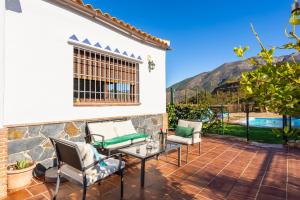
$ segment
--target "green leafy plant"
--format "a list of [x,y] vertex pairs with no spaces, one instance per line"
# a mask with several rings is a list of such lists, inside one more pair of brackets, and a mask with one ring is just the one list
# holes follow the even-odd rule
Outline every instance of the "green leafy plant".
[[[243,91],[245,91],[247,99],[252,99],[261,106],[267,108],[267,110],[286,116],[300,116],[300,64],[296,62],[293,56],[291,61],[279,62],[274,59],[275,47],[268,49],[264,46],[258,34],[255,30],[253,25],[251,23],[251,29],[262,50],[258,54],[258,59],[246,59],[250,64],[258,66],[256,70],[242,74],[240,84]],[[291,129],[286,125],[282,130],[274,129],[273,132],[278,138],[284,136],[288,139],[299,139],[299,130]],[[294,41],[290,43],[282,45],[279,49],[292,49],[300,53],[300,38],[293,32],[286,34],[289,39],[293,39]],[[244,49],[240,48],[234,48],[234,52],[238,57],[243,58],[246,48]]]
[[175,128],[176,126],[176,121],[177,123],[176,119],[175,106],[174,104],[169,104],[167,107],[168,119],[168,123],[170,128]]
[[[247,98],[255,100],[259,105],[266,108],[270,111],[278,113],[282,115],[299,116],[300,114],[300,65],[295,60],[288,62],[275,62],[274,58],[275,46],[269,49],[265,48],[252,24],[251,25],[251,29],[255,36],[262,50],[258,54],[258,58],[262,60],[259,63],[258,59],[247,59],[248,62],[259,67],[256,70],[242,74],[240,82],[242,90],[245,91]],[[294,46],[290,43],[281,48],[291,49],[292,48],[299,52],[298,44],[298,40]],[[245,52],[236,51],[236,47],[234,51],[238,57],[243,57]]]
[[24,169],[30,167],[31,166],[31,162],[30,162],[27,160],[20,160],[19,162],[18,160],[14,166],[15,169],[18,170]]
[[216,118],[215,119],[209,122],[203,123],[202,129],[202,133],[205,135],[211,133],[219,134],[221,133],[221,129],[220,131],[222,125],[221,120],[220,120]]
[[241,47],[235,47],[234,50],[235,53],[238,57],[243,58],[246,51],[249,50],[250,47],[248,46],[244,47],[240,46]]
[[178,123],[178,119],[193,120],[204,121],[203,126],[203,132],[204,134],[210,132],[208,131],[214,128],[219,127],[220,127],[220,121],[217,117],[216,113],[211,110],[208,106],[203,105],[183,104],[173,105],[171,104],[167,106],[168,117],[169,127],[172,128],[176,128]]
[[282,129],[284,130],[274,129],[272,131],[274,135],[275,133],[275,136],[279,138],[280,137],[282,137],[282,131],[283,133],[283,134],[291,140],[291,139],[295,140],[299,139],[300,134],[300,130],[298,129],[291,129],[287,126],[286,126]]

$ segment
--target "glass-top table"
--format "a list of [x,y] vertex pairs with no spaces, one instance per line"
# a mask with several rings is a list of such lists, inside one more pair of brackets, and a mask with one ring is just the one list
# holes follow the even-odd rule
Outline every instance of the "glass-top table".
[[154,157],[158,157],[160,154],[167,153],[172,150],[177,150],[178,152],[178,165],[180,168],[181,164],[181,145],[167,141],[165,145],[164,146],[157,142],[152,143],[152,148],[147,148],[147,142],[138,143],[128,147],[123,148],[118,150],[118,152],[124,154],[137,158],[141,160],[141,187],[144,187],[145,177],[145,164],[146,160],[147,160]]

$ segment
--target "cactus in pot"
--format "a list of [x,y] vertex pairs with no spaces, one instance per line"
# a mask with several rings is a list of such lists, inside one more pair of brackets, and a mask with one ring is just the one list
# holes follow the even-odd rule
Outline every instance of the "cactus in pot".
[[25,160],[20,160],[15,163],[9,165],[7,169],[8,185],[8,190],[13,191],[24,188],[25,187],[31,183],[32,177],[32,172],[35,167],[35,163],[33,161]]

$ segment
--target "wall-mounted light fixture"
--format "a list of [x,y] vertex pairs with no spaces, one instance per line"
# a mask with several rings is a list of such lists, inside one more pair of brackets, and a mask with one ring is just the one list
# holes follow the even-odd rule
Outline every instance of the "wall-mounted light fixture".
[[150,72],[155,69],[155,64],[151,56],[149,54],[147,58],[148,62],[148,66],[149,72]]
[[300,5],[298,1],[299,0],[294,0],[294,3],[292,5],[291,17],[290,18],[289,23],[294,26],[296,25],[300,25]]
[[292,31],[288,32],[286,28],[285,33],[288,38],[295,39],[300,42],[300,38],[296,33],[296,26],[299,25],[300,25],[300,5],[298,1],[299,0],[294,0],[294,3],[292,5],[291,16],[289,20],[289,22],[292,26]]

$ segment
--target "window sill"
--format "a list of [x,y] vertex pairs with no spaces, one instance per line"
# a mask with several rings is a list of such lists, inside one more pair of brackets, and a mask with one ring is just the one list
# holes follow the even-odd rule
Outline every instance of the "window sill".
[[142,104],[140,103],[113,103],[111,102],[107,103],[103,102],[99,103],[93,102],[75,102],[72,104],[76,107],[97,107],[114,106],[138,106]]

